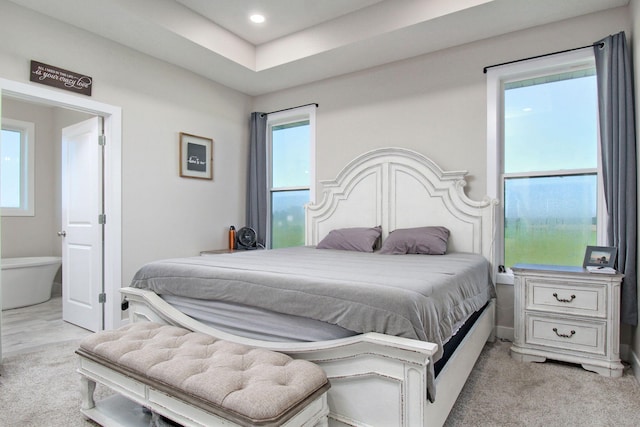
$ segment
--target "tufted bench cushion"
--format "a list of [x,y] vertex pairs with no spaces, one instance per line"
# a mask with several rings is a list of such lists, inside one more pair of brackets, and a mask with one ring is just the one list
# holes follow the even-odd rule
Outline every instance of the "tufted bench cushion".
[[325,392],[330,386],[323,370],[311,362],[294,359],[284,354],[225,341],[177,327],[148,322],[139,322],[111,331],[103,331],[90,335],[82,341],[77,352],[81,357],[87,358],[156,387],[187,402],[243,425],[279,425],[304,407],[304,402]]

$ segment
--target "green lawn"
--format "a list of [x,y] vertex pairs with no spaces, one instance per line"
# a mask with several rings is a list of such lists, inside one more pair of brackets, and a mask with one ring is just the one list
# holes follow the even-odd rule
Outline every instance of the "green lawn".
[[510,267],[518,263],[582,266],[587,245],[596,245],[596,231],[594,226],[590,224],[517,224],[515,222],[505,228],[505,266]]
[[272,244],[272,249],[296,246],[303,246],[305,242],[304,239],[304,227],[301,225],[293,225],[295,226],[281,227],[274,227],[273,231]]

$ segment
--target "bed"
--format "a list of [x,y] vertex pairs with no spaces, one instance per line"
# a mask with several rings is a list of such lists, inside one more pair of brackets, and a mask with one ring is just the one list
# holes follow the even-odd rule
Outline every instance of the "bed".
[[[335,180],[322,182],[323,198],[319,203],[306,206],[306,247],[158,261],[142,267],[129,287],[121,289],[129,304],[129,320],[168,323],[245,344],[266,348],[315,362],[324,369],[333,384],[328,396],[331,425],[442,426],[485,342],[493,337],[495,306],[492,279],[495,273],[493,261],[494,200],[472,201],[464,193],[466,172],[445,172],[424,155],[402,148],[383,148],[363,154],[344,167]],[[382,244],[400,230],[429,226],[448,230],[446,255],[394,255],[319,248],[333,231],[378,227]],[[257,319],[254,326],[236,325],[249,318]],[[274,318],[274,326],[263,327]]]

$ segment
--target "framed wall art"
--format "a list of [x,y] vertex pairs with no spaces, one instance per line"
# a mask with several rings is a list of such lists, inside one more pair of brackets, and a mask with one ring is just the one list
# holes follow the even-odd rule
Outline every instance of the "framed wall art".
[[180,176],[182,177],[213,180],[213,140],[211,139],[180,132]]

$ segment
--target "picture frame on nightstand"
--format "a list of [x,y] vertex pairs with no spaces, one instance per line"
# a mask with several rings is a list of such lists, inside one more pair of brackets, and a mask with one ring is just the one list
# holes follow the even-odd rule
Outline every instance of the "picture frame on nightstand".
[[583,263],[583,268],[591,267],[608,268],[606,267],[613,269],[614,267],[617,255],[617,247],[599,246],[587,246]]

